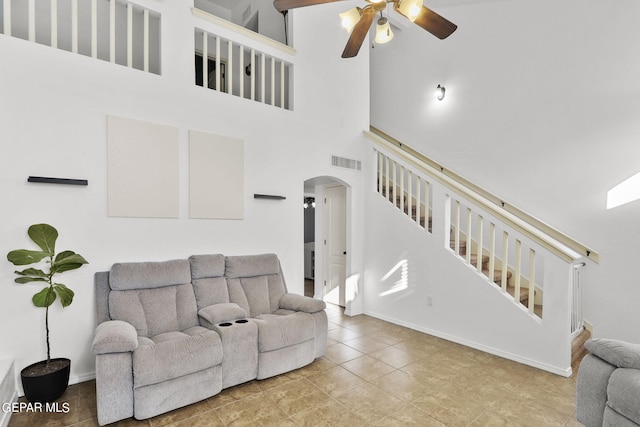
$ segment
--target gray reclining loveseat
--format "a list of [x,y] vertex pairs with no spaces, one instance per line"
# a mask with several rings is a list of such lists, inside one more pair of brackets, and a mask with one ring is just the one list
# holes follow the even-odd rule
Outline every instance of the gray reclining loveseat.
[[590,339],[585,344],[585,348],[591,353],[584,357],[579,366],[576,388],[576,414],[578,421],[588,427],[597,427],[606,426],[625,427],[640,426],[640,345],[609,339]]
[[263,379],[305,366],[326,352],[328,322],[323,301],[288,293],[277,256],[272,254],[246,256],[198,255],[186,259],[161,262],[127,263],[114,264],[109,272],[95,273],[98,326],[92,347],[96,357],[96,389],[98,422],[103,425],[127,418],[146,419],[213,396],[225,388],[255,379]]

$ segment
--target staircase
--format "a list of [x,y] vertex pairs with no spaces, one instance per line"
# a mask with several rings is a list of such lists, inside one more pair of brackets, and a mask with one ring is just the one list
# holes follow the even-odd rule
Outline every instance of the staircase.
[[[369,285],[374,296],[367,299],[368,312],[374,316],[561,375],[571,376],[571,363],[577,363],[582,356],[586,333],[582,334],[581,289],[580,280],[587,261],[599,262],[596,252],[489,193],[379,130],[373,128],[364,134],[373,142],[371,181],[375,194],[370,204],[382,207],[386,202],[391,208],[378,211],[371,219],[387,226],[394,216],[405,217],[397,221],[410,221],[409,226],[370,235],[370,245],[382,245],[376,252],[377,262],[369,266],[374,279]],[[419,261],[420,254],[429,257],[418,269],[421,275],[433,273],[433,278],[411,279],[411,268],[404,279],[409,285],[401,292],[389,293],[388,271],[382,266],[396,262],[399,256]],[[383,247],[387,238],[412,234],[406,252]],[[463,291],[457,292],[446,284],[448,279],[456,280]],[[420,233],[425,233],[424,246],[415,244]],[[440,302],[434,311],[431,296],[435,295]],[[457,320],[462,318],[474,319],[471,325]]]
[[575,337],[572,342],[571,351],[571,365],[574,372],[576,372],[579,364],[582,359],[589,352],[584,348],[584,344],[591,336],[591,332],[584,328],[583,328],[582,332]]
[[[397,208],[427,231],[432,233],[433,219],[430,210],[422,200],[418,200],[414,194],[410,196],[408,191],[396,185],[388,185],[386,181],[379,178],[377,184],[380,194],[385,198],[395,204]],[[529,307],[529,289],[526,277],[527,287],[520,286],[518,291],[512,279],[515,275],[508,267],[504,273],[501,267],[494,267],[492,273],[490,269],[490,256],[483,253],[479,270],[489,281],[505,291],[515,300],[518,292],[518,300],[524,307]],[[453,237],[455,229],[451,227],[450,232],[452,236],[450,243],[450,249],[460,257],[467,264],[477,269],[479,257],[477,249],[472,249],[467,257],[467,243],[466,236],[462,235],[458,242],[458,246],[456,250],[456,241]],[[542,290],[537,288],[535,292],[539,295],[538,302],[533,301],[533,314],[542,319]],[[505,286],[502,285],[503,277],[507,279]],[[426,214],[429,209],[428,218]]]

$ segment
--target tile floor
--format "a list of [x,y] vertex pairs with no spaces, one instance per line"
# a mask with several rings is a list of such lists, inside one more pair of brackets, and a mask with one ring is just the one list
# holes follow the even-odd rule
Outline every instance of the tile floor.
[[[581,426],[575,419],[575,375],[567,379],[490,355],[367,316],[347,317],[338,306],[330,306],[327,310],[329,318],[329,345],[326,356],[303,368],[271,379],[251,382],[224,390],[220,394],[199,403],[144,421],[127,420],[111,425],[122,426],[314,426]],[[71,386],[59,401],[68,403],[71,410],[66,414],[14,414],[8,427],[37,426],[97,426],[94,381]]]

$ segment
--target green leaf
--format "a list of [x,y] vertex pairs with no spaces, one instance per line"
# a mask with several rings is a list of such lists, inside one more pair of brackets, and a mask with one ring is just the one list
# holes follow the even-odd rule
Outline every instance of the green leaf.
[[51,268],[53,272],[60,273],[66,271],[73,270],[79,268],[84,264],[89,263],[81,255],[77,254],[72,251],[66,251],[60,253],[56,258]]
[[25,277],[19,277],[15,279],[15,283],[23,284],[31,282],[48,282],[48,280],[44,278],[38,277],[31,277],[27,276]]
[[15,265],[26,265],[36,263],[40,261],[46,257],[51,256],[46,252],[29,250],[23,249],[15,250],[8,253],[7,258],[9,261]]
[[48,278],[47,274],[43,271],[39,269],[32,268],[28,268],[22,271],[15,271],[14,273],[19,275],[26,276],[30,276]]
[[31,298],[35,306],[40,307],[47,307],[51,305],[56,299],[56,294],[50,287],[46,287],[37,293]]
[[57,230],[53,227],[47,224],[35,224],[30,226],[28,230],[28,234],[33,241],[41,248],[43,252],[47,253],[49,256],[53,256],[55,253],[55,243],[57,239],[58,235]]
[[58,296],[63,307],[67,307],[72,303],[74,295],[73,291],[62,284],[55,284],[54,289]]

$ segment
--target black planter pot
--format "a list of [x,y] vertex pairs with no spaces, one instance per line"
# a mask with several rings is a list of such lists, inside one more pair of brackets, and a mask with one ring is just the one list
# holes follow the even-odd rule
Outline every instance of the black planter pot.
[[68,385],[70,370],[70,360],[65,358],[51,359],[51,363],[61,364],[55,371],[40,374],[35,376],[31,375],[25,375],[29,370],[46,365],[46,360],[38,362],[28,366],[21,371],[21,375],[22,383],[26,398],[31,402],[52,402],[61,396],[65,391]]

